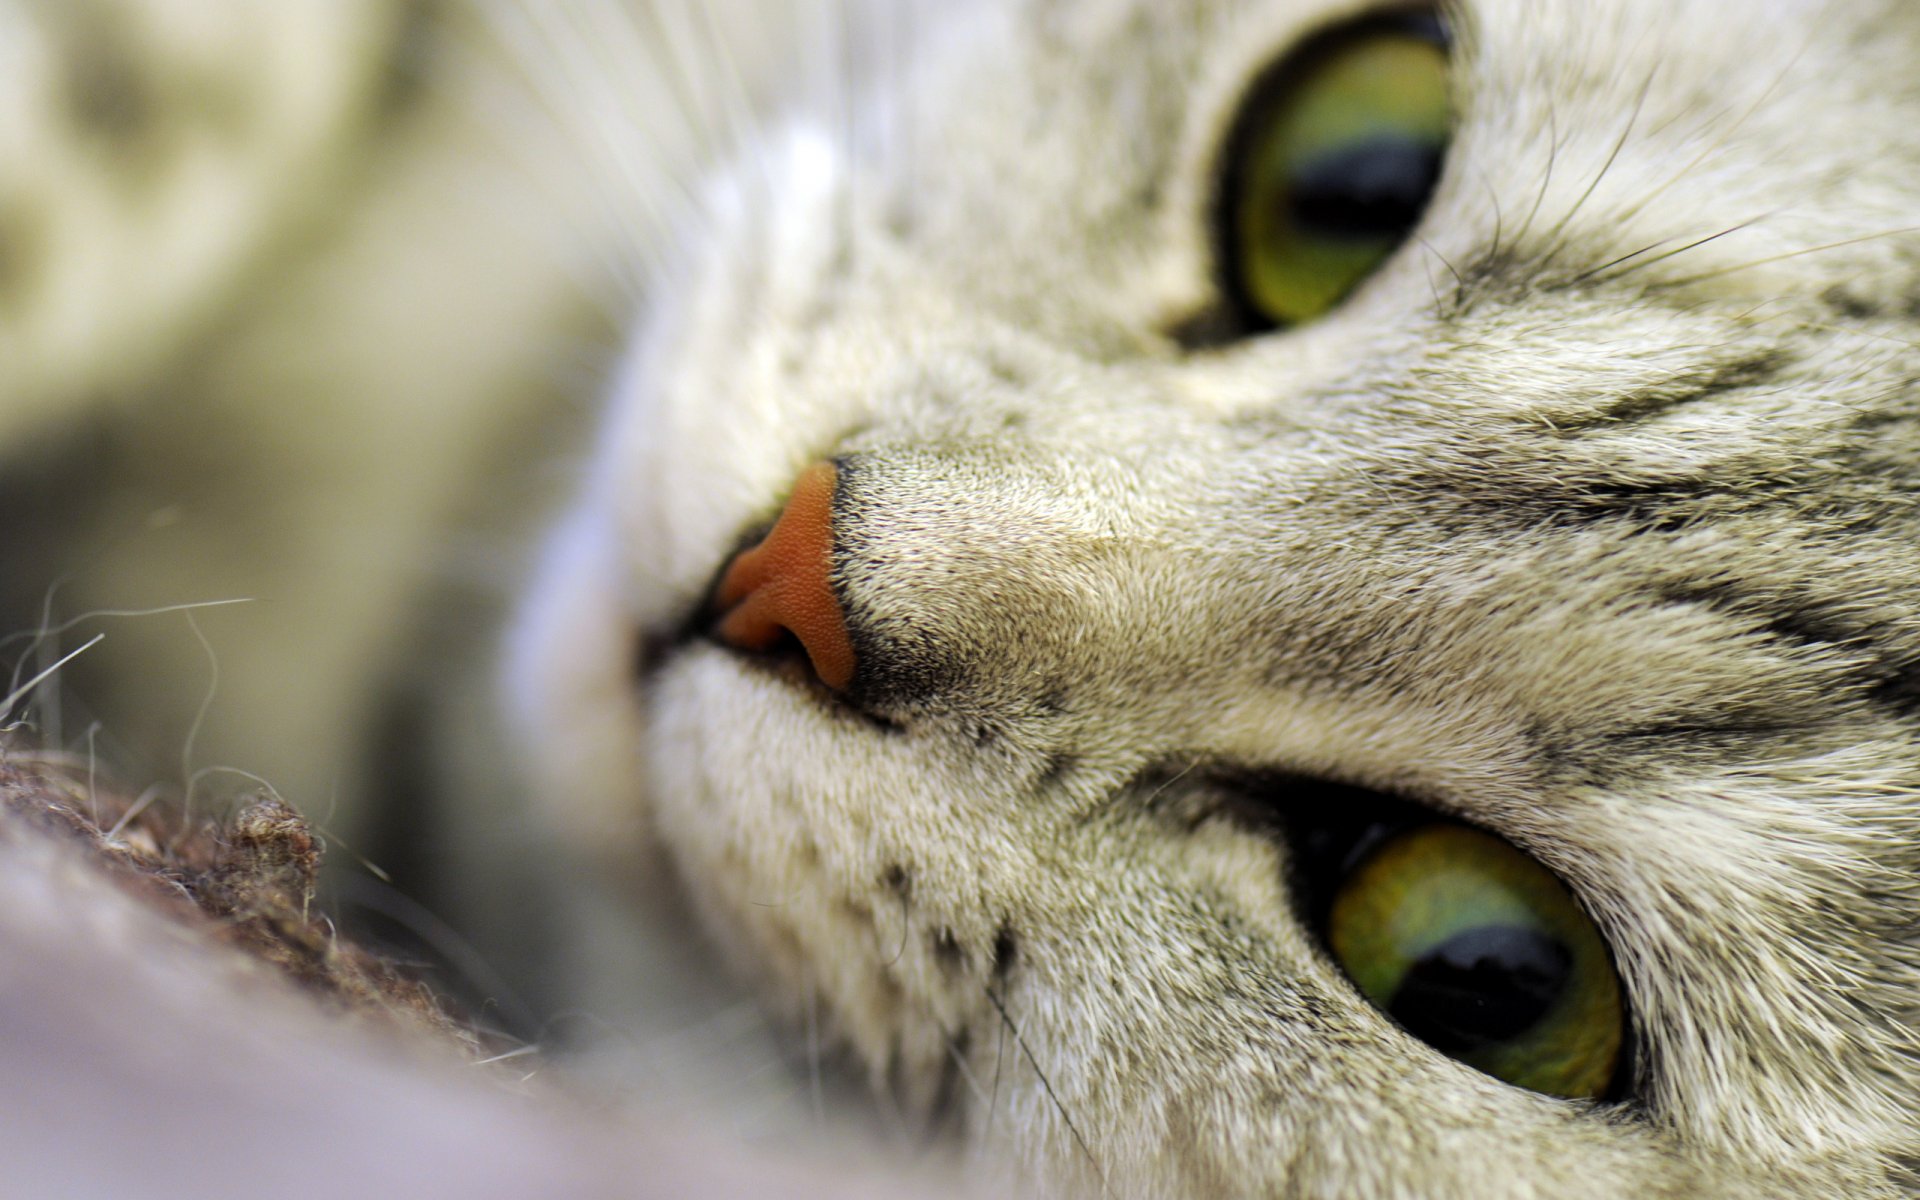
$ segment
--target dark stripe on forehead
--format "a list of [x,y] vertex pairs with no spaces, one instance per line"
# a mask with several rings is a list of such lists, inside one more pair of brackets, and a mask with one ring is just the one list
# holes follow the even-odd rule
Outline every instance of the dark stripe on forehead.
[[1606,431],[1656,418],[1688,404],[1715,399],[1732,390],[1765,386],[1775,381],[1795,360],[1785,350],[1767,346],[1728,361],[1705,363],[1699,370],[1676,374],[1662,381],[1611,397],[1583,416],[1555,421],[1554,432],[1565,435],[1597,430]]
[[[1699,606],[1747,624],[1752,631],[1800,648],[1843,653],[1861,661],[1848,675],[1865,701],[1904,718],[1920,716],[1920,615],[1911,596],[1889,597],[1869,608],[1851,609],[1845,601],[1809,595],[1803,587],[1783,594],[1764,592],[1754,582],[1665,589],[1664,595],[1670,602]],[[1846,581],[1829,578],[1824,586],[1845,592]],[[1888,600],[1902,604],[1898,611],[1888,611]]]

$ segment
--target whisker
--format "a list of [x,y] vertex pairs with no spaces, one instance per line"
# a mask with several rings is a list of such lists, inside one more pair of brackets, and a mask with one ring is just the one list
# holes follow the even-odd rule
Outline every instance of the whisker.
[[1008,1031],[1012,1033],[1016,1044],[1040,1081],[1043,1090],[1060,1115],[1074,1141],[1084,1156],[1100,1183],[1103,1195],[1109,1192],[1106,1176],[1098,1160],[1053,1088],[1049,1079],[1000,998],[988,985],[984,990],[987,997],[999,1014]]
[[[475,1060],[472,1065],[479,1067],[489,1066],[540,1053],[540,1049],[537,1045],[527,1044],[487,1057]],[[533,1078],[532,1074],[524,1077],[522,1081]]]
[[1482,190],[1494,212],[1494,225],[1484,257],[1491,259],[1498,259],[1504,246],[1504,214],[1497,190],[1487,172],[1483,169],[1478,172]]
[[1549,127],[1547,158],[1539,185],[1528,213],[1514,237],[1512,245],[1518,246],[1525,241],[1550,189],[1561,145],[1557,124],[1557,108],[1550,104],[1547,113]]
[[1630,111],[1625,125],[1600,167],[1577,199],[1548,232],[1546,238],[1549,248],[1540,260],[1539,266],[1542,270],[1566,247],[1562,238],[1571,222],[1593,195],[1615,165],[1633,133],[1662,64],[1657,59],[1649,69]]
[[1622,223],[1639,215],[1676,183],[1690,175],[1714,152],[1730,144],[1733,137],[1766,103],[1783,84],[1813,43],[1814,35],[1810,33],[1795,52],[1748,107],[1725,128],[1718,130],[1718,137],[1704,146],[1694,158],[1647,191],[1619,214]]
[[732,47],[720,31],[710,3],[692,3],[690,9],[699,24],[698,32],[705,44],[706,55],[714,66],[720,89],[719,106],[729,157],[741,151],[749,144],[758,121],[753,111],[752,98]]
[[97,785],[97,759],[96,736],[102,726],[96,721],[90,724],[86,736],[87,749],[86,772],[86,784],[91,824],[97,829],[100,822]]
[[[909,941],[912,925],[908,898],[902,895],[899,900],[901,910],[902,928],[899,943],[890,957],[884,960],[884,966],[891,967],[896,965],[902,957]],[[874,934],[879,937],[879,924],[876,918],[874,925]]]
[[967,1084],[977,1102],[987,1100],[988,1094],[981,1084],[977,1076],[973,1073],[957,1037],[942,1028],[941,1035],[950,1055],[962,1078]]
[[[585,244],[620,249],[616,264],[621,285],[631,298],[644,294],[646,284],[665,269],[661,235],[685,214],[697,211],[684,162],[710,140],[711,130],[689,97],[693,94],[685,64],[676,62],[664,23],[661,38],[642,38],[634,15],[604,0],[566,0],[560,3],[492,0],[484,6],[496,41],[519,72],[512,84],[503,79],[489,114],[496,120],[513,122],[522,132],[503,140],[526,158],[523,169],[538,181],[551,173],[553,164],[538,157],[559,147],[572,156],[562,176],[575,179],[583,168],[588,185]],[[646,9],[660,23],[657,4]]]
[[[993,1080],[987,1108],[987,1118],[982,1137],[983,1142],[990,1142],[993,1126],[997,1117],[997,1100],[1004,1068],[1004,1054],[1008,1024],[1004,1019],[996,1027],[999,1033],[996,1038],[995,1061]],[[988,995],[992,1000],[992,993],[989,988]],[[1005,1017],[1004,1008],[1000,1014]],[[996,1008],[1000,1007],[996,1002]]]
[[1456,299],[1464,295],[1467,289],[1466,281],[1454,264],[1427,239],[1423,237],[1415,238],[1422,248],[1446,268],[1454,279]]
[[1672,280],[1662,281],[1655,286],[1662,288],[1677,288],[1782,261],[1901,235],[1920,234],[1920,226],[1908,226],[1785,252]]
[[[468,939],[435,912],[392,885],[389,879],[372,880],[349,874],[339,883],[339,902],[385,917],[417,940],[417,944],[428,949],[495,1007],[510,1031],[536,1030],[541,1025],[534,1010]],[[526,1039],[516,1032],[512,1036],[537,1047],[539,1038]]]
[[[1717,233],[1693,240],[1666,252],[1635,262],[1628,268],[1606,277],[1605,282],[1611,282],[1635,271],[1647,268],[1729,235],[1750,228],[1774,214],[1769,214],[1722,230]],[[1620,257],[1575,276],[1569,284],[1582,283],[1616,266],[1633,261],[1675,239],[1667,239]]]

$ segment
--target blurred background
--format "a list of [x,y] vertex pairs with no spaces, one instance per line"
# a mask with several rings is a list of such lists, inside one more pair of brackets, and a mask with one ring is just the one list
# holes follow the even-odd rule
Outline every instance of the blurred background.
[[247,792],[270,788],[308,815],[328,838],[329,902],[341,924],[397,949],[495,1029],[540,1047],[588,1053],[607,1079],[674,1079],[716,1096],[744,1124],[820,1100],[768,1082],[785,1060],[751,1006],[718,978],[669,899],[637,919],[622,880],[555,889],[565,857],[528,813],[501,719],[494,647],[545,525],[573,486],[609,374],[645,302],[645,274],[703,162],[733,149],[751,117],[792,84],[803,0],[556,0],[0,0],[0,664],[10,708],[52,751],[192,812],[221,813]]

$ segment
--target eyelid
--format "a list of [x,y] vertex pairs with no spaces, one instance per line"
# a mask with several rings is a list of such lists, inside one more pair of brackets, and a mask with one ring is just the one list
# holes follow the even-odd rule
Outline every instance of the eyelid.
[[[1428,44],[1441,49],[1442,131],[1427,130],[1442,152],[1455,122],[1450,35],[1445,20],[1432,8],[1403,8],[1363,14],[1307,33],[1244,80],[1230,119],[1222,125],[1214,144],[1209,202],[1200,219],[1207,225],[1213,288],[1220,311],[1201,311],[1179,322],[1174,336],[1190,349],[1214,345],[1321,316],[1387,261],[1419,221],[1415,217],[1376,251],[1355,243],[1344,248],[1317,236],[1311,226],[1269,225],[1270,230],[1284,231],[1306,256],[1290,271],[1267,260],[1279,273],[1264,275],[1269,302],[1274,279],[1290,279],[1309,287],[1304,303],[1292,305],[1295,315],[1282,319],[1251,291],[1246,263],[1258,261],[1241,242],[1247,200],[1259,198],[1252,185],[1256,171],[1274,166],[1260,151],[1279,152],[1268,140],[1302,127],[1291,111],[1297,103],[1313,103],[1317,86],[1352,87],[1354,71],[1378,70],[1367,58],[1405,45]],[[1380,91],[1379,118],[1412,101]],[[1421,191],[1420,209],[1432,197],[1432,182]],[[1424,100],[1401,116],[1433,109]]]

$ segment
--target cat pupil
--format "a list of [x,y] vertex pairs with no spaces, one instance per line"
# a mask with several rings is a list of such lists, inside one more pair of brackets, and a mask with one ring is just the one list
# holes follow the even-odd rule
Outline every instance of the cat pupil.
[[1461,932],[1441,943],[1415,962],[1387,1006],[1388,1013],[1411,1033],[1446,1053],[1457,1055],[1513,1039],[1537,1024],[1556,1004],[1573,972],[1574,956],[1563,943],[1540,930],[1512,925],[1484,925]]
[[1333,238],[1359,240],[1398,237],[1417,221],[1437,181],[1442,165],[1442,148],[1424,140],[1383,136],[1325,154],[1297,168],[1286,200],[1294,224],[1302,230]]

